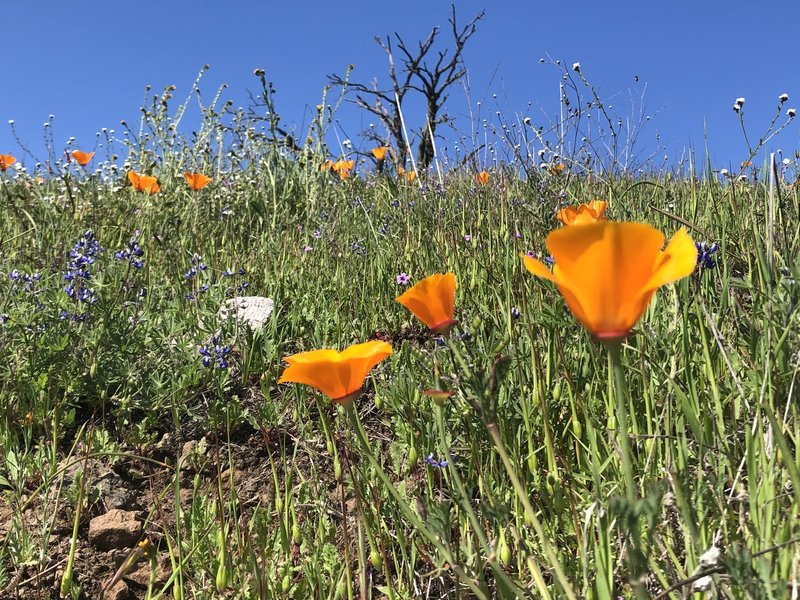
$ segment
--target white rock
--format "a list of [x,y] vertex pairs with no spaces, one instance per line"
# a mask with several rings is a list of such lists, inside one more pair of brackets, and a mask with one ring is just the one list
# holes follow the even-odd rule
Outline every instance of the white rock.
[[255,332],[262,329],[273,313],[274,307],[274,302],[271,298],[259,296],[238,296],[226,301],[219,309],[218,315],[221,320],[227,320],[233,317],[239,324],[248,326]]

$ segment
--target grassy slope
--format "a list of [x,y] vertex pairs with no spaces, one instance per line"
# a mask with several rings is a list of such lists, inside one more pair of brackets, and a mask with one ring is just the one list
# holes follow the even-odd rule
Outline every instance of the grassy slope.
[[[104,510],[91,470],[113,465],[123,471],[147,520],[146,529],[175,577],[165,585],[151,585],[151,598],[178,580],[186,598],[217,597],[212,590],[226,588],[231,597],[320,597],[368,593],[398,598],[468,593],[464,576],[478,589],[510,595],[516,585],[540,595],[587,597],[631,596],[638,576],[653,594],[701,572],[700,557],[714,545],[722,549],[713,584],[733,597],[781,597],[796,574],[800,482],[797,478],[798,275],[798,193],[784,190],[777,207],[774,254],[765,252],[767,191],[761,184],[724,184],[671,178],[605,181],[545,174],[527,180],[495,171],[487,187],[452,172],[441,192],[374,176],[342,182],[274,155],[253,168],[192,194],[170,169],[161,172],[162,193],[151,197],[76,176],[69,197],[62,182],[3,184],[1,270],[43,274],[31,292],[3,277],[0,395],[0,450],[5,526],[0,555],[0,588],[19,583],[67,556],[69,545],[54,543],[51,533],[69,539],[77,516],[77,541],[85,540],[88,519]],[[541,251],[558,205],[597,197],[611,200],[610,218],[649,222],[669,235],[686,220],[696,241],[719,242],[718,266],[661,290],[624,348],[634,468],[642,500],[627,504],[616,443],[606,355],[573,320],[554,287],[524,273],[518,254]],[[395,487],[464,573],[461,579],[410,521],[366,457],[345,414],[303,386],[277,385],[283,355],[301,350],[345,345],[377,337],[391,341],[396,353],[375,370],[357,407],[374,452]],[[447,346],[439,346],[393,298],[402,291],[395,276],[406,271],[414,281],[448,269],[457,273],[457,327]],[[247,293],[274,297],[277,313],[262,335],[224,329],[220,342],[234,347],[227,370],[203,367],[197,350],[216,331],[215,310],[245,280]],[[59,311],[83,312],[63,291],[68,251],[88,228],[105,248],[92,267],[96,296],[85,323],[59,319]],[[493,424],[536,517],[527,514],[489,433]],[[138,231],[145,266],[138,270],[113,257]],[[441,413],[419,390],[433,386],[437,372],[442,384],[457,392]],[[183,442],[204,436],[209,446],[183,458],[193,468],[175,471]],[[446,445],[457,460],[442,470],[425,465],[425,456],[443,457]],[[93,586],[78,553],[74,579],[88,590]],[[195,252],[208,268],[186,279]],[[237,473],[258,483],[242,493]],[[259,458],[256,463],[239,460],[249,446]],[[189,301],[205,282],[210,288]]]

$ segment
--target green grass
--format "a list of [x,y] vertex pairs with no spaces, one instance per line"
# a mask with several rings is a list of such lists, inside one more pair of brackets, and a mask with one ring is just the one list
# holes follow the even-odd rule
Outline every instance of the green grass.
[[[233,170],[207,152],[158,146],[169,135],[155,128],[148,154],[133,145],[132,164],[160,176],[162,194],[135,194],[119,176],[72,174],[38,184],[30,178],[2,175],[0,260],[3,324],[0,328],[0,467],[4,525],[0,550],[0,589],[51,598],[61,584],[71,544],[77,549],[66,595],[95,597],[120,563],[87,548],[88,521],[108,507],[98,475],[111,468],[134,494],[147,533],[168,573],[132,590],[146,598],[571,597],[688,597],[693,579],[708,573],[719,598],[783,598],[797,582],[800,497],[797,378],[800,368],[799,191],[783,187],[775,198],[772,253],[767,252],[769,187],[757,182],[721,182],[706,175],[590,176],[536,172],[522,179],[515,168],[494,168],[489,185],[476,187],[471,173],[451,169],[441,191],[432,177],[428,190],[369,172],[342,182],[317,168],[325,156],[312,144],[298,156],[253,136]],[[542,252],[558,206],[592,198],[609,199],[611,219],[644,221],[669,235],[685,222],[695,240],[720,243],[717,266],[661,289],[622,350],[636,498],[627,498],[617,438],[612,377],[606,352],[577,324],[554,287],[525,273],[519,253]],[[391,341],[395,353],[374,370],[351,415],[302,385],[277,385],[283,355],[323,347],[339,348],[375,337]],[[442,346],[393,299],[405,289],[394,280],[403,271],[415,280],[450,269],[457,277],[456,317],[461,323]],[[218,342],[233,348],[227,369],[203,367],[198,349],[218,331],[217,308],[246,280],[246,294],[274,297],[277,311],[259,334],[223,327]],[[97,303],[79,306],[63,292],[70,248],[89,229],[104,248],[91,268]],[[215,177],[210,187],[192,194],[179,176],[190,165]],[[145,253],[141,270],[113,256],[135,236]],[[456,394],[441,407],[420,392],[438,382]],[[13,270],[42,277],[28,286],[5,275]],[[442,470],[424,464],[427,455],[454,459]],[[196,253],[208,268],[185,278]],[[701,557],[714,546],[722,555],[708,565]],[[58,318],[61,311],[87,314],[85,321]],[[186,454],[184,443],[200,441]]]

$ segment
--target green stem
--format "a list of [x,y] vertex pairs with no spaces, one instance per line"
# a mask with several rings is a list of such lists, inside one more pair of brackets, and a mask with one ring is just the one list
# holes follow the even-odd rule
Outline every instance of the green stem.
[[473,509],[462,480],[454,462],[445,428],[444,415],[444,406],[436,401],[436,423],[440,439],[441,450],[451,468],[447,470],[447,475],[454,483],[461,499],[461,503],[484,551],[487,555],[490,564],[496,577],[511,591],[519,586],[514,585],[503,570],[497,558],[495,549],[490,549],[479,520]]
[[[627,499],[632,511],[638,497],[638,492],[634,477],[629,441],[627,401],[626,387],[623,376],[620,351],[621,347],[621,341],[606,342],[614,380],[614,390],[617,425],[617,438],[620,451]],[[638,518],[634,517],[632,528],[628,533],[630,537],[633,548],[630,561],[634,576],[630,582],[636,598],[643,599],[650,597],[638,573],[634,572],[639,570],[633,558],[640,548],[641,542],[641,533]]]
[[427,528],[415,513],[409,507],[395,487],[373,454],[365,432],[356,412],[354,403],[344,405],[353,427],[354,431],[367,457],[368,461],[399,506],[404,516],[415,529],[432,544],[436,547],[443,559],[449,564],[451,569],[455,573],[477,598],[488,600],[486,595],[455,561],[451,553],[437,536]]
[[496,425],[492,423],[486,423],[486,428],[500,456],[506,471],[511,481],[518,498],[522,504],[529,521],[534,529],[540,544],[554,572],[555,576],[565,593],[566,597],[572,600],[576,600],[576,595],[565,575],[555,553],[546,536],[543,526],[536,516],[528,498],[526,490],[518,478],[506,451]]
[[615,341],[606,344],[613,373],[615,407],[617,426],[617,439],[620,450],[627,499],[632,502],[636,500],[638,494],[634,478],[629,440],[627,402],[620,354],[621,342]]

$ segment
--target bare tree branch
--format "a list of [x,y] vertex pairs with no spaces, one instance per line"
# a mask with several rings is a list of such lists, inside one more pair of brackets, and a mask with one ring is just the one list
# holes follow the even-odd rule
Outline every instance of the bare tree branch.
[[329,80],[333,85],[346,86],[356,94],[353,103],[379,118],[393,139],[397,148],[396,160],[399,167],[404,164],[408,148],[402,125],[402,105],[407,92],[417,92],[425,98],[426,110],[425,123],[419,128],[420,140],[418,151],[418,167],[423,170],[429,166],[434,158],[433,141],[437,125],[445,122],[448,118],[439,114],[449,95],[446,90],[466,74],[463,64],[462,52],[466,43],[477,30],[477,23],[486,14],[482,11],[462,28],[457,25],[455,5],[452,5],[449,20],[452,36],[453,50],[445,49],[437,52],[431,67],[427,60],[437,40],[440,30],[435,26],[426,39],[417,43],[417,47],[412,51],[397,31],[394,36],[402,65],[398,72],[391,36],[387,36],[385,41],[376,35],[375,41],[387,54],[390,89],[380,89],[376,81],[369,85],[347,81],[337,75],[330,75]]

